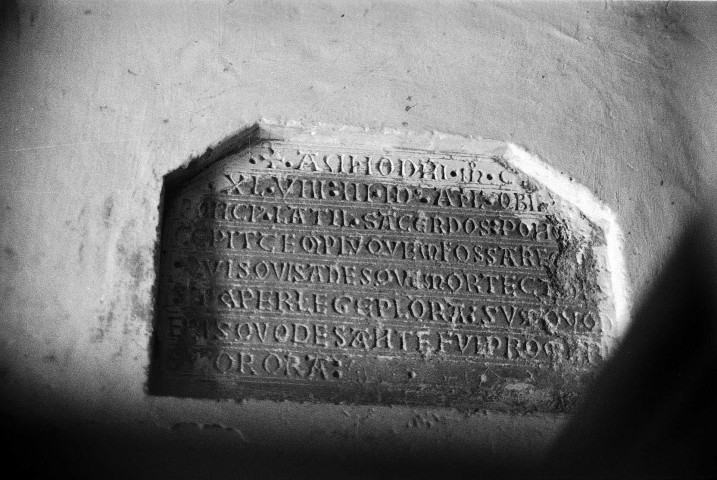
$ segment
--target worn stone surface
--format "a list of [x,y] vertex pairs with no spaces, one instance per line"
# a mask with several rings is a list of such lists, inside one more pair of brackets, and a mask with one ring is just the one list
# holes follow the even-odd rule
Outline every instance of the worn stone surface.
[[156,393],[199,397],[283,399],[526,410],[563,411],[571,409],[588,374],[605,357],[604,329],[611,329],[615,321],[604,231],[551,191],[510,164],[505,144],[449,136],[367,132],[357,129],[320,126],[309,129],[263,124],[247,131],[233,152],[210,163],[198,174],[181,170],[168,180],[162,229],[154,380],[150,388]]

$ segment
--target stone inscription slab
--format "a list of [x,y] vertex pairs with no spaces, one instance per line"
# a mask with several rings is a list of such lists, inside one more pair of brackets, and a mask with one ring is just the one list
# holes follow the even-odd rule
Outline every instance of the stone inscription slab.
[[316,137],[298,134],[284,138],[260,139],[210,165],[167,195],[163,221],[152,392],[165,395],[385,404],[430,405],[516,410],[569,411],[589,372],[603,357],[600,289],[597,278],[601,237],[596,227],[502,160],[491,143],[484,152],[448,151],[412,148],[405,142],[362,136],[355,142],[337,142],[335,136]]

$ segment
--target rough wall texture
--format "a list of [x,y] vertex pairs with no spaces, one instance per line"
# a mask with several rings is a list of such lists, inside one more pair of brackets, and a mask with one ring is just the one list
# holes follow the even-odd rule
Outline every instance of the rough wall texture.
[[4,8],[0,71],[0,377],[3,409],[64,422],[118,422],[128,428],[183,434],[185,426],[220,425],[235,433],[236,442],[252,445],[301,445],[310,435],[316,447],[368,450],[390,445],[395,451],[451,456],[483,451],[483,457],[538,454],[564,421],[554,416],[511,417],[485,412],[466,415],[449,410],[338,406],[261,402],[234,403],[149,397],[144,393],[153,310],[154,254],[162,177],[208,147],[262,117],[371,127],[437,131],[515,142],[591,189],[617,213],[623,230],[630,285],[636,300],[655,276],[705,186],[716,181],[717,98],[712,87],[717,69],[717,7],[703,4],[491,4],[240,2],[101,2],[8,4]]

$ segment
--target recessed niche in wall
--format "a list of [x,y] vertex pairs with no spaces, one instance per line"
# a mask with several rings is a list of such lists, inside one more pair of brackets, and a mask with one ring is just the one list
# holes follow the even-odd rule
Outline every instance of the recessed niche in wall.
[[442,135],[319,126],[311,127],[257,124],[166,179],[162,217],[157,306],[150,394],[207,398],[262,399],[356,403],[447,406],[518,411],[570,411],[594,368],[604,359],[617,332],[610,222],[602,207],[593,208],[578,187],[551,186],[553,173],[505,143]]

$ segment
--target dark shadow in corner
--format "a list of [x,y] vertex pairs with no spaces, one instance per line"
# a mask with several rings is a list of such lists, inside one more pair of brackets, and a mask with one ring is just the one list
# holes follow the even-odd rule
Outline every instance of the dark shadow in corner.
[[379,449],[369,440],[355,442],[352,448],[316,446],[310,437],[293,442],[295,446],[248,443],[238,431],[216,424],[177,423],[170,428],[158,427],[150,423],[89,423],[58,426],[48,422],[35,421],[4,414],[0,406],[0,432],[7,440],[0,454],[0,459],[13,468],[9,478],[36,479],[149,479],[308,479],[394,479],[427,480],[432,479],[511,478],[512,465],[526,466],[523,459],[504,456],[499,460],[445,445],[438,445],[429,452],[424,449]]
[[689,225],[653,288],[636,311],[630,328],[620,346],[585,395],[575,415],[559,437],[543,467],[543,472],[551,478],[714,478],[717,474],[717,395],[715,388],[717,384],[717,208],[706,208]]

